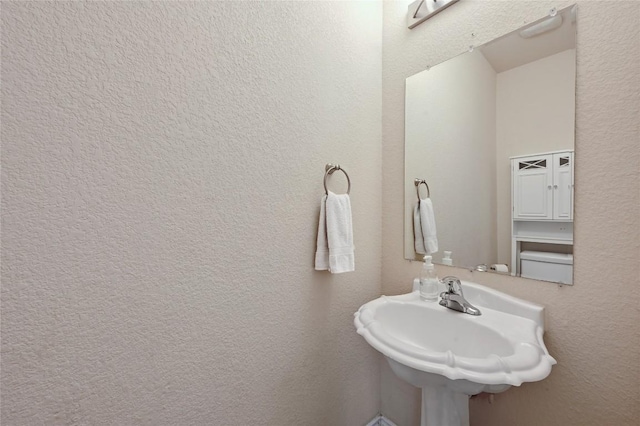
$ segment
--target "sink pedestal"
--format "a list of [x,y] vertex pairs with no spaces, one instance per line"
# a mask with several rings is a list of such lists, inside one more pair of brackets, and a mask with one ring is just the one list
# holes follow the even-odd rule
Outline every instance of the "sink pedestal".
[[422,389],[421,426],[469,426],[469,397],[483,392],[498,393],[506,390],[511,386],[506,384],[496,385],[489,385],[477,383],[462,379],[456,380],[451,380],[442,375],[416,370],[387,357],[388,362],[393,372],[400,378],[417,387]]
[[421,426],[439,426],[443,425],[452,426],[469,426],[469,396],[465,394],[453,391],[442,386],[427,386],[422,388]]

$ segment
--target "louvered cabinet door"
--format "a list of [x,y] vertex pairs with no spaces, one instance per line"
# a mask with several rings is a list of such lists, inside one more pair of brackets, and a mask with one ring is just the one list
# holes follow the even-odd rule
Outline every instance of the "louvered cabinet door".
[[540,220],[553,218],[553,176],[552,155],[543,155],[512,160],[513,174],[513,216],[515,220]]
[[562,153],[553,155],[553,201],[554,219],[569,220],[573,220],[573,153]]

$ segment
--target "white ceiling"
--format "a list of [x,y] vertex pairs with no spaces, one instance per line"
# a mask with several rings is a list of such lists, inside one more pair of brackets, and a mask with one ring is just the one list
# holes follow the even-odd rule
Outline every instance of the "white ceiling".
[[548,19],[548,17],[542,19],[483,45],[479,49],[497,73],[505,71],[528,63],[575,47],[575,19],[572,19],[571,9],[566,9],[561,14],[563,21],[561,26],[554,30],[526,39],[519,36],[521,31]]

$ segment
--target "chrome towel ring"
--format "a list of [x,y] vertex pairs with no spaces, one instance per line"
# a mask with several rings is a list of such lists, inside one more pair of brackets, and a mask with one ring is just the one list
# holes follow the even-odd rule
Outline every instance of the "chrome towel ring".
[[323,182],[326,195],[328,195],[327,182],[327,180],[328,176],[339,170],[343,172],[347,179],[348,187],[346,194],[350,194],[351,184],[351,182],[349,176],[345,170],[341,168],[341,166],[337,164],[332,164],[328,163],[325,167],[325,171],[324,180]]
[[419,190],[420,188],[418,187],[422,184],[424,184],[426,186],[427,192],[427,198],[430,198],[430,190],[426,180],[422,179],[415,178],[414,181],[416,188],[418,200],[420,200],[421,199]]

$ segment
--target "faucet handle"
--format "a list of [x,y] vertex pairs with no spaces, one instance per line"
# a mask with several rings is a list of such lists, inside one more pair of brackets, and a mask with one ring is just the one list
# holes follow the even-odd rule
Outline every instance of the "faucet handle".
[[452,294],[458,294],[461,296],[463,295],[461,283],[459,279],[457,277],[453,276],[445,276],[441,281],[446,287],[447,285],[447,293]]

